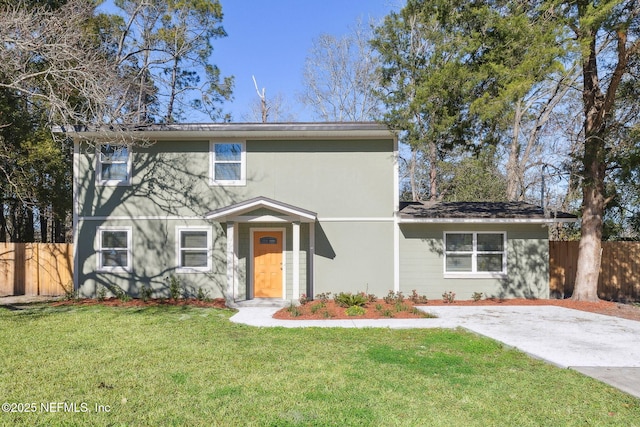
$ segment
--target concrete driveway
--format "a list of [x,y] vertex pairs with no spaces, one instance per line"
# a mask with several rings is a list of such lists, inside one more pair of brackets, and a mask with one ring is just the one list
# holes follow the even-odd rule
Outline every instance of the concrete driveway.
[[309,321],[272,319],[272,314],[279,308],[255,307],[240,308],[238,313],[232,317],[231,321],[255,326],[308,327],[356,327],[423,328],[455,328],[460,327],[501,342],[537,358],[563,368],[570,368],[597,379],[640,398],[640,322],[552,306],[425,306],[420,309],[438,315],[437,319],[323,320]]

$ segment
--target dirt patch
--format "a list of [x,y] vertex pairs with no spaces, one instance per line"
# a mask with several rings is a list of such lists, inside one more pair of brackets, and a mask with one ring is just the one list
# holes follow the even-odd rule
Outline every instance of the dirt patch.
[[52,303],[51,306],[79,305],[83,306],[100,305],[108,306],[129,307],[164,306],[188,306],[208,308],[226,308],[225,300],[221,298],[206,300],[199,300],[194,298],[180,299],[176,300],[170,299],[151,299],[144,301],[141,299],[133,299],[126,301],[121,300],[117,298],[109,298],[102,301],[94,299],[65,300]]
[[410,308],[404,311],[397,311],[395,304],[387,304],[383,300],[367,303],[364,308],[365,314],[358,316],[350,316],[346,314],[346,309],[337,305],[332,299],[324,303],[326,307],[312,308],[322,303],[318,301],[312,301],[297,307],[298,312],[292,312],[289,308],[285,308],[275,313],[273,317],[278,319],[297,320],[348,319],[418,318],[423,317],[420,313],[416,313],[412,310],[414,306],[493,306],[507,305],[520,306],[547,305],[556,306],[623,318],[632,320],[640,321],[640,307],[632,304],[625,304],[607,301],[591,302],[581,302],[568,299],[559,300],[555,299],[486,299],[478,301],[456,301],[452,303],[446,303],[440,300],[434,300],[424,304],[413,304],[409,299],[402,302]]

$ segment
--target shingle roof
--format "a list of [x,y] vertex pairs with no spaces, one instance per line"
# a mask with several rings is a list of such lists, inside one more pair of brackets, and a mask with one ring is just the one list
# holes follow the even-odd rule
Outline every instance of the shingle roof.
[[577,220],[577,216],[563,212],[548,212],[546,216],[542,207],[522,202],[401,202],[400,213],[401,222],[460,222],[472,220],[479,222],[490,222],[494,221],[505,222],[572,222]]

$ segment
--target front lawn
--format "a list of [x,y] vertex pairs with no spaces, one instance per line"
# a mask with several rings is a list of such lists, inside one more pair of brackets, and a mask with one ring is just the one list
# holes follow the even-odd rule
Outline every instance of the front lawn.
[[574,371],[558,369],[514,351],[502,348],[499,343],[462,332],[443,330],[339,329],[262,329],[233,324],[227,320],[233,312],[216,309],[168,306],[137,308],[94,306],[39,307],[19,311],[0,308],[0,400],[4,410],[36,410],[30,413],[0,412],[0,425],[230,425],[283,426],[306,425],[385,425],[474,426],[501,425],[533,426],[640,425],[640,401]]

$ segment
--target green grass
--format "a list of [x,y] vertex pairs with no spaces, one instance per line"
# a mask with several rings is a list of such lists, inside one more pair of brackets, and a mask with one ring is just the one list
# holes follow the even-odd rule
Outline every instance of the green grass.
[[[555,368],[488,340],[463,332],[443,330],[337,329],[260,329],[230,323],[230,311],[179,307],[131,308],[40,306],[20,311],[0,310],[0,402],[35,403],[39,412],[18,414],[0,413],[0,425],[169,425],[342,426],[346,425],[379,426],[496,426],[622,426],[640,425],[640,400],[572,371]],[[47,402],[85,403],[89,412],[42,412],[40,404]],[[95,413],[95,405],[109,406],[109,413]]]

